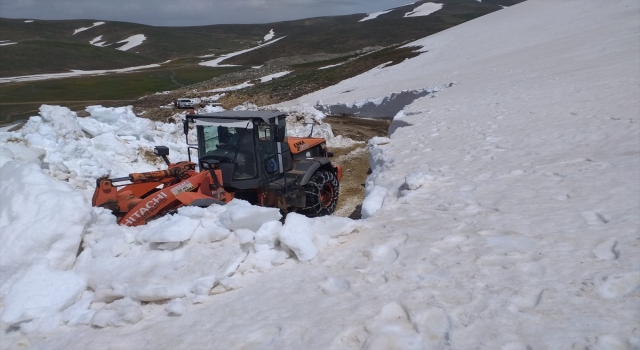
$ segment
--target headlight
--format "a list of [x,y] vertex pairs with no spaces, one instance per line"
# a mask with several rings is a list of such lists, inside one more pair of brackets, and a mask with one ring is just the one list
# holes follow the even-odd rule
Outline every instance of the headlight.
[[205,162],[200,163],[202,164],[202,168],[205,169],[210,169],[210,164]]

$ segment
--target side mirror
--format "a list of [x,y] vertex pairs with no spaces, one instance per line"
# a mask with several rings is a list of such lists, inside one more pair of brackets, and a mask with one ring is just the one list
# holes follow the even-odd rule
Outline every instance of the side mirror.
[[275,128],[275,141],[278,142],[284,142],[285,140],[286,132],[286,128],[285,126],[277,125]]
[[162,157],[166,164],[169,165],[170,163],[167,157],[169,154],[169,148],[165,146],[155,146],[154,150],[154,154],[155,154],[158,156]]
[[165,146],[155,146],[154,150],[154,154],[155,154],[159,156],[165,156],[169,155],[169,148]]

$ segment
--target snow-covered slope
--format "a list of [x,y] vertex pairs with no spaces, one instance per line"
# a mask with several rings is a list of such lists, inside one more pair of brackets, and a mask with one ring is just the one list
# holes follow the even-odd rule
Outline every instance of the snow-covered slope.
[[[640,347],[640,126],[640,4],[633,0],[575,0],[571,2],[531,0],[418,41],[425,53],[395,66],[382,67],[287,104],[316,103],[360,106],[408,89],[429,91],[396,114],[390,137],[370,140],[371,168],[361,227],[349,236],[334,237],[328,246],[329,232],[344,230],[344,222],[312,224],[294,215],[288,229],[280,228],[281,240],[310,240],[308,233],[323,228],[312,242],[325,249],[307,262],[288,259],[265,271],[257,268],[263,260],[255,258],[262,247],[272,251],[272,232],[256,237],[238,228],[233,247],[245,241],[254,257],[210,291],[211,279],[176,281],[175,286],[187,296],[140,306],[136,288],[127,288],[127,275],[120,278],[101,304],[91,290],[62,314],[58,324],[69,324],[46,333],[46,321],[39,331],[26,336],[19,331],[2,334],[2,347],[30,345],[35,348],[125,348],[404,349],[635,349]],[[165,231],[117,233],[122,228],[103,222],[103,231],[91,230],[84,232],[95,254],[82,253],[73,273],[82,274],[91,269],[108,269],[104,259],[126,259],[132,250],[145,250],[143,243]],[[57,283],[55,307],[62,308],[82,287],[82,280],[62,273],[68,289]],[[180,220],[221,225],[214,208],[196,212],[184,211],[176,218]],[[176,264],[164,263],[149,277],[160,280],[162,270],[172,277],[186,259],[175,252]],[[30,285],[45,267],[33,262],[18,285]],[[69,326],[94,311],[91,322],[107,327]],[[187,249],[204,249],[211,242],[195,240],[184,243]],[[13,321],[26,315],[14,307],[5,318]],[[76,221],[84,225],[88,219],[80,210]],[[92,227],[108,218],[98,213]],[[117,293],[127,297],[105,305]],[[36,315],[48,310],[26,309]],[[26,332],[40,325],[21,327]],[[61,187],[61,196],[72,196]],[[37,297],[29,305],[39,306]]]

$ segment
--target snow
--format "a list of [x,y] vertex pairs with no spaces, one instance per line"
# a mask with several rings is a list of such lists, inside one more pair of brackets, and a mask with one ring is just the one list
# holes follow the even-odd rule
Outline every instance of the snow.
[[3,310],[1,320],[7,323],[12,323],[39,318],[61,311],[75,302],[87,287],[86,282],[74,272],[68,271],[51,270],[48,259],[44,259],[37,262],[14,283],[4,299],[5,308]]
[[287,133],[292,136],[305,137],[311,136],[312,137],[324,138],[327,142],[327,147],[340,147],[342,148],[351,146],[359,142],[339,135],[334,135],[330,125],[322,122],[326,115],[308,104],[301,104],[288,107],[280,106],[267,106],[266,109],[274,109],[288,114],[287,119]]
[[30,23],[34,22],[34,20],[25,20],[24,23]]
[[248,82],[244,82],[244,83],[232,86],[231,86],[220,88],[213,89],[204,91],[205,92],[213,92],[211,93],[220,92],[225,92],[238,90],[253,86],[255,84],[252,84]]
[[382,11],[376,12],[369,14],[365,17],[358,22],[363,22],[369,20],[374,19],[381,15],[391,12],[393,10],[385,10],[387,11]]
[[[0,272],[0,295],[6,295],[12,283],[39,258],[46,258],[50,267],[58,269],[68,269],[73,266],[84,228],[92,219],[92,210],[82,195],[67,184],[55,180],[45,174],[36,163],[21,164],[10,160],[0,168],[0,196],[4,199],[0,211]],[[60,208],[67,208],[65,215],[60,216]]]
[[322,112],[308,104],[300,104],[287,107],[283,106],[272,105],[260,107],[250,103],[246,103],[232,109],[241,111],[250,110],[265,110],[272,111],[274,110],[287,113],[287,133],[289,136],[304,137],[313,137],[324,138],[327,142],[327,147],[338,147],[340,148],[349,147],[360,142],[338,135],[334,135],[331,126],[321,121],[327,116]]
[[99,36],[93,39],[89,42],[90,44],[95,46],[102,47],[109,46],[104,44],[106,44],[106,41],[102,40],[102,35]]
[[270,81],[277,78],[282,77],[291,73],[293,71],[283,71],[281,72],[280,72],[265,76],[260,78],[260,80],[262,83]]
[[362,205],[362,217],[366,219],[374,215],[382,206],[386,195],[388,191],[386,188],[379,186],[368,186],[366,193],[366,197]]
[[73,35],[74,35],[80,32],[85,31],[92,28],[105,24],[105,22],[94,22],[92,26],[88,27],[82,27],[75,30],[74,31]]
[[384,269],[383,275],[370,275],[371,282],[408,288],[405,293],[371,293],[401,300],[402,312],[390,302],[379,313],[398,316],[381,322],[398,331],[389,334],[376,327],[376,316],[362,328],[358,327],[369,316],[363,315],[340,335],[338,344],[395,344],[402,349],[408,340],[427,348],[426,337],[419,343],[410,327],[430,318],[421,315],[442,315],[432,319],[435,332],[420,330],[420,335],[433,334],[434,347],[444,348],[445,335],[451,348],[563,348],[568,347],[637,348],[640,336],[637,330],[640,282],[638,234],[639,184],[639,127],[639,42],[633,38],[638,29],[638,4],[628,1],[609,3],[603,11],[580,12],[569,4],[529,1],[510,8],[508,12],[492,14],[413,43],[430,51],[394,67],[380,68],[291,102],[354,106],[355,111],[367,101],[375,104],[395,91],[443,87],[407,103],[396,116],[389,139],[370,142],[372,174],[367,180],[367,195],[361,212],[368,218],[368,234],[376,234],[383,250],[372,250],[371,257],[394,264],[352,264],[370,271]]
[[21,123],[14,123],[1,127],[0,128],[0,132],[6,132],[12,129]]
[[345,62],[331,65],[324,66],[317,69],[320,70],[321,70],[330,68],[342,65],[343,64],[345,64],[343,63]]
[[443,4],[437,3],[428,2],[428,3],[421,4],[420,6],[416,7],[413,11],[406,13],[404,17],[411,17],[426,16],[431,14],[439,10],[443,7]]
[[2,42],[1,44],[0,42],[0,46],[5,46],[17,44],[17,42]]
[[[253,86],[253,84],[247,81],[241,84],[209,90],[203,92],[225,92],[243,89],[249,87]],[[265,76],[260,78],[261,83],[267,82],[272,80],[289,74],[292,71],[284,71]]]
[[[180,208],[175,215],[168,215],[136,228],[118,226],[110,212],[101,208],[92,209],[82,195],[66,184],[44,175],[38,164],[9,161],[0,168],[3,181],[0,192],[4,198],[14,198],[0,213],[3,283],[0,292],[3,297],[2,322],[18,325],[24,334],[49,332],[64,324],[71,326],[90,324],[95,327],[122,327],[140,322],[146,313],[153,312],[153,307],[144,307],[141,302],[173,300],[165,311],[174,316],[184,313],[185,302],[202,303],[217,284],[224,291],[240,288],[238,279],[227,279],[242,265],[242,272],[267,271],[273,266],[282,264],[291,256],[289,248],[279,243],[280,231],[294,232],[319,242],[309,241],[303,250],[298,251],[300,261],[309,258],[308,249],[315,255],[333,237],[350,233],[359,226],[353,220],[342,218],[323,218],[314,220],[306,218],[304,222],[286,219],[285,228],[280,222],[279,209],[253,206],[237,199],[224,206],[214,205],[208,208]],[[56,125],[61,129],[72,127],[65,119]],[[76,261],[80,238],[84,243]],[[65,216],[60,219],[59,210],[65,207]],[[331,234],[326,231],[326,227],[333,227]],[[292,249],[300,246],[292,243]]]
[[202,62],[198,64],[211,67],[233,67],[237,65],[220,65],[221,62],[227,59],[261,48],[274,43],[286,37],[281,37],[275,40],[271,40],[264,44],[251,48],[223,55],[213,60]]
[[127,107],[108,108],[99,106],[89,106],[86,110],[92,116],[85,118],[79,118],[67,108],[43,105],[40,110],[40,116],[32,117],[19,131],[0,134],[0,166],[11,159],[36,162],[45,165],[47,175],[69,183],[76,188],[84,191],[89,199],[97,178],[107,174],[120,174],[156,170],[159,163],[149,164],[144,157],[144,152],[152,152],[155,145],[167,145],[171,150],[171,160],[176,161],[187,159],[186,146],[181,126],[152,121],[136,117],[131,106]]
[[279,238],[282,243],[295,252],[297,257],[302,261],[307,261],[312,259],[317,255],[319,250],[313,241],[313,234],[309,220],[309,219],[302,215],[294,213],[292,213],[287,217],[287,221],[279,233]]
[[125,68],[120,69],[102,70],[82,71],[84,70],[73,70],[69,72],[61,73],[42,74],[34,75],[10,77],[0,78],[0,84],[4,83],[17,82],[34,81],[56,79],[89,75],[100,75],[114,73],[127,73],[145,69],[161,67],[159,63],[149,65]]
[[264,40],[265,42],[270,40],[273,39],[273,38],[275,34],[272,28],[268,34],[264,36]]
[[[394,122],[389,130],[391,134],[398,124],[402,124],[401,115],[404,107],[419,98],[431,95],[434,96],[437,92],[454,85],[454,83],[448,84],[432,88],[409,90],[405,90],[398,92],[394,92],[381,98],[370,98],[347,103],[325,103],[321,100],[318,100],[315,106],[318,110],[328,114],[338,115],[343,114],[368,117],[369,118],[389,118],[389,116],[394,116]],[[382,69],[381,67],[374,68],[371,72]],[[346,90],[345,94],[352,91]]]
[[[108,211],[93,208],[92,219],[81,225],[84,249],[70,268],[42,265],[35,259],[0,270],[16,277],[2,282],[21,291],[35,270],[47,277],[62,272],[71,282],[78,275],[89,285],[87,291],[54,281],[56,292],[25,304],[2,293],[2,311],[10,321],[24,319],[23,324],[2,323],[1,347],[66,348],[174,348],[228,348],[507,349],[548,348],[637,349],[640,345],[638,314],[640,302],[640,247],[638,240],[640,197],[640,43],[637,39],[640,5],[636,0],[607,1],[593,7],[590,0],[566,2],[530,0],[417,41],[427,52],[397,65],[379,68],[274,108],[290,111],[290,132],[311,132],[306,122],[320,122],[325,114],[311,107],[341,105],[364,109],[403,91],[429,92],[406,100],[402,109],[391,112],[393,133],[368,141],[372,171],[365,184],[364,220],[329,217],[311,219],[291,213],[282,225],[274,212],[235,201],[226,206],[184,209],[137,228],[120,227]],[[93,137],[80,135],[92,130],[107,135],[104,170],[134,161],[109,162],[111,157],[128,155],[113,140],[118,140],[131,150],[146,139],[127,112],[92,111],[91,122],[78,122],[68,111],[45,108],[18,133],[0,133],[2,184],[12,191],[11,203],[25,191],[25,203],[10,216],[1,211],[0,220],[19,220],[51,211],[42,203],[27,199],[31,190],[18,181],[43,184],[38,196],[62,198],[65,216],[89,205],[66,204],[83,179],[60,166],[93,149]],[[170,124],[154,125],[147,138],[173,137]],[[43,230],[57,227],[61,216],[51,219],[45,215]],[[50,248],[35,235],[28,244]],[[68,185],[47,176],[67,174]],[[124,136],[115,132],[130,125]]]
[[116,43],[126,43],[126,44],[115,49],[122,51],[126,51],[132,48],[140,45],[146,40],[146,36],[143,34],[138,34],[129,37],[125,39],[118,42]]

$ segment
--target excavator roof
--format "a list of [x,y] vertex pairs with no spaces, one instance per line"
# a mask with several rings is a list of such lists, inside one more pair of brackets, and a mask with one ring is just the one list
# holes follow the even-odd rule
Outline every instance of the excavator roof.
[[209,118],[222,119],[227,118],[229,119],[246,120],[262,119],[266,123],[270,123],[270,119],[279,116],[286,116],[287,113],[283,112],[271,111],[224,111],[220,112],[201,114],[188,114],[186,118],[201,119],[205,119]]

